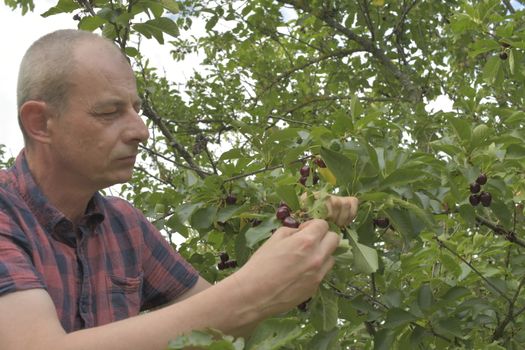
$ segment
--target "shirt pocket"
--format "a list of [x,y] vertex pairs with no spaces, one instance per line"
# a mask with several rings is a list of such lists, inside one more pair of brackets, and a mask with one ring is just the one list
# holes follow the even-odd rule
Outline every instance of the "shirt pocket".
[[119,320],[140,314],[143,279],[143,273],[140,273],[137,277],[110,275],[107,276],[109,305],[112,310],[114,321]]

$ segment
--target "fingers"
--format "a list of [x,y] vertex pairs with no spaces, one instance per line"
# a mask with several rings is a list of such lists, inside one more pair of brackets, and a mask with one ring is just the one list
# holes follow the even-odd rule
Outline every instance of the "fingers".
[[351,223],[357,214],[358,206],[358,200],[356,197],[348,196],[344,197],[336,196],[329,196],[326,203],[328,214],[328,218],[339,226],[345,226]]
[[313,219],[302,223],[299,227],[301,234],[314,236],[320,240],[325,236],[329,228],[328,224],[325,220],[317,219]]
[[340,236],[336,233],[329,231],[321,241],[320,244],[320,250],[324,255],[331,256],[331,255],[335,250],[338,246],[340,241]]
[[283,238],[288,237],[299,231],[302,228],[291,228],[283,226],[275,230],[275,231],[272,236],[273,237],[278,237]]

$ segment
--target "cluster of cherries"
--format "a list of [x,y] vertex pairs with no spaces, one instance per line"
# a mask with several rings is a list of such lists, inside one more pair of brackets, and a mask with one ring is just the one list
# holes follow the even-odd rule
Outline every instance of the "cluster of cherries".
[[289,207],[286,203],[282,202],[281,202],[276,212],[276,217],[280,220],[283,225],[284,226],[292,228],[295,228],[299,227],[300,223],[295,219],[291,216],[291,211]]
[[[311,169],[309,165],[306,164],[301,167],[299,171],[301,176],[300,175],[299,182],[304,186],[306,186],[306,183],[311,173]],[[314,158],[314,163],[320,168],[326,168],[326,165],[324,161],[320,158]],[[319,181],[319,177],[317,173],[313,173],[312,182],[313,185],[316,185]]]
[[237,267],[237,261],[235,260],[230,260],[229,256],[227,252],[221,252],[219,258],[220,256],[220,261],[217,265],[217,268],[220,270],[224,270],[229,268],[233,268]]
[[488,192],[484,191],[481,191],[481,187],[487,182],[487,178],[486,174],[482,173],[477,177],[474,183],[470,184],[470,190],[471,194],[469,197],[469,201],[472,206],[476,206],[480,203],[485,207],[489,207],[491,203],[492,199],[492,195]]

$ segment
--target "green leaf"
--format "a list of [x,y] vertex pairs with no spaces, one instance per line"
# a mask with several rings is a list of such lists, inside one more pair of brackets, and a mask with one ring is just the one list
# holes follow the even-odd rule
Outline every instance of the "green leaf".
[[196,348],[204,350],[240,350],[244,349],[244,340],[241,338],[235,339],[231,336],[222,334],[220,331],[210,329],[207,332],[203,331],[193,331],[189,334],[186,334],[178,337],[174,340],[169,342],[167,350],[172,350],[192,348]]
[[436,326],[436,330],[440,333],[444,333],[444,335],[451,336],[453,336],[461,338],[463,337],[463,333],[461,331],[462,329],[460,320],[454,317],[444,319],[440,320]]
[[366,274],[370,274],[376,272],[379,266],[379,262],[377,252],[375,249],[369,247],[359,243],[358,241],[357,233],[352,230],[346,230],[349,234],[349,240],[353,248],[352,252],[354,257],[354,268],[359,272]]
[[338,343],[338,339],[339,329],[335,328],[328,332],[318,332],[311,340],[308,344],[306,350],[337,350],[341,348]]
[[415,321],[417,318],[410,313],[402,309],[398,308],[390,308],[387,313],[387,315],[385,323],[385,327],[390,328],[395,328],[399,327],[404,326],[409,323]]
[[488,138],[491,133],[491,129],[485,124],[479,124],[473,129],[472,134],[472,138],[471,143],[473,147],[476,147],[480,145]]
[[467,288],[460,286],[454,286],[446,291],[446,292],[442,297],[442,299],[448,302],[452,302],[471,294],[471,293]]
[[276,192],[280,199],[286,203],[293,211],[300,209],[300,206],[298,198],[295,190],[295,186],[289,185],[278,185],[276,188]]
[[461,143],[470,142],[472,126],[470,122],[460,118],[454,117],[449,119],[449,120],[453,127],[455,132],[456,132],[458,138]]
[[500,45],[496,40],[492,39],[480,39],[470,46],[471,52],[470,50],[469,55],[471,58],[475,57],[480,54],[491,51],[498,50],[500,49]]
[[396,197],[392,197],[394,203],[400,207],[407,209],[411,215],[415,215],[419,219],[429,228],[435,227],[435,221],[433,216],[427,211],[410,202],[400,199]]
[[232,218],[234,216],[246,210],[248,206],[228,205],[219,209],[216,216],[216,220],[219,222],[225,222]]
[[361,103],[356,95],[354,95],[351,100],[350,109],[351,116],[353,121],[357,120],[358,117],[362,114],[363,110]]
[[506,156],[505,154],[505,159],[510,159],[508,160],[516,159],[518,160],[525,159],[525,146],[524,146],[520,144],[511,144],[507,149]]
[[426,226],[425,222],[409,210],[405,209],[393,208],[386,208],[382,211],[384,211],[391,223],[395,229],[397,231],[407,238],[410,239],[417,237]]
[[133,25],[133,29],[145,36],[147,38],[154,37],[160,44],[164,44],[163,33],[165,33],[176,38],[179,34],[179,30],[177,24],[172,20],[166,17],[161,17],[159,18],[152,19],[142,23],[138,23]]
[[184,223],[188,222],[193,212],[197,209],[201,207],[202,207],[203,203],[197,203],[189,204],[191,203],[186,203],[176,208],[175,212],[180,221],[180,222]]
[[514,75],[515,73],[515,61],[514,52],[513,50],[509,50],[508,55],[509,56],[508,59],[509,68],[511,75]]
[[278,318],[274,319],[269,319],[264,321],[257,327],[247,343],[246,350],[279,350],[286,344],[299,337],[303,332],[297,319],[293,318]]
[[395,333],[394,331],[390,329],[384,328],[385,329],[381,329],[374,334],[374,350],[391,350],[395,339]]
[[413,168],[407,169],[401,168],[396,170],[391,173],[381,182],[381,186],[377,189],[381,190],[384,189],[388,189],[392,187],[405,185],[421,180],[426,175],[419,169]]
[[45,17],[47,17],[58,14],[63,13],[68,13],[72,12],[77,9],[81,7],[80,6],[78,2],[73,0],[59,0],[57,4],[53,7],[49,9],[40,16]]
[[424,312],[429,310],[432,306],[434,301],[431,286],[427,283],[425,283],[419,288],[417,298],[419,308]]
[[213,29],[217,23],[219,19],[220,18],[216,15],[214,16],[213,16],[206,22],[205,29],[208,31],[214,30]]
[[258,243],[266,238],[270,237],[272,230],[273,230],[281,226],[281,222],[273,215],[271,217],[263,221],[260,225],[253,227],[247,230],[245,234],[247,246],[252,248]]
[[214,222],[217,212],[217,207],[204,207],[196,210],[192,213],[190,220],[190,225],[197,230],[206,229],[210,228]]
[[502,67],[501,60],[498,56],[494,56],[490,58],[489,58],[483,68],[483,80],[489,84],[493,84],[497,81],[496,80],[498,77],[499,72]]
[[178,336],[175,340],[170,342],[168,349],[184,349],[184,347],[193,346],[197,346],[202,347],[209,346],[213,341],[213,337],[211,334],[201,331],[193,331],[188,335]]
[[160,4],[166,9],[172,13],[175,14],[179,12],[179,8],[177,2],[174,0],[160,0]]
[[352,163],[352,161],[344,155],[338,152],[336,152],[324,147],[321,147],[320,154],[326,165],[330,170],[336,178],[339,186],[346,187],[351,184],[354,178],[354,173]]
[[398,307],[401,305],[402,299],[402,294],[400,290],[389,290],[384,294],[383,298],[386,305],[391,308],[394,307]]
[[108,22],[104,19],[98,16],[89,16],[87,17],[83,17],[80,21],[78,26],[80,30],[93,31],[103,26],[103,25]]
[[328,332],[332,330],[337,326],[338,314],[338,309],[337,296],[332,291],[320,288],[312,302],[310,308],[310,313],[312,325],[319,331],[324,332]]

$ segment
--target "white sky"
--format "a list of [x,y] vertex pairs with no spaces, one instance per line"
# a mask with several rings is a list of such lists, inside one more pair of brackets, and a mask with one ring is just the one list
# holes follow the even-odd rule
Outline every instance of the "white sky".
[[[72,28],[77,28],[77,22],[72,19],[73,14],[60,14],[45,18],[39,15],[56,4],[57,0],[38,0],[34,11],[22,16],[20,10],[13,11],[0,0],[0,31],[2,35],[2,44],[4,48],[0,57],[0,66],[4,69],[0,69],[0,105],[2,109],[0,117],[0,143],[6,146],[7,155],[15,157],[23,146],[23,138],[18,126],[16,106],[16,91],[17,77],[19,64],[25,52],[32,42],[42,36],[57,29]],[[154,39],[142,41],[141,52],[146,52],[151,64],[161,70],[159,74],[165,74],[170,80],[182,83],[191,76],[193,70],[201,60],[195,55],[188,56],[184,62],[173,62],[169,53],[170,45],[161,46]],[[191,35],[202,31],[203,25],[195,20]],[[169,37],[165,36],[165,42],[169,41]]]

